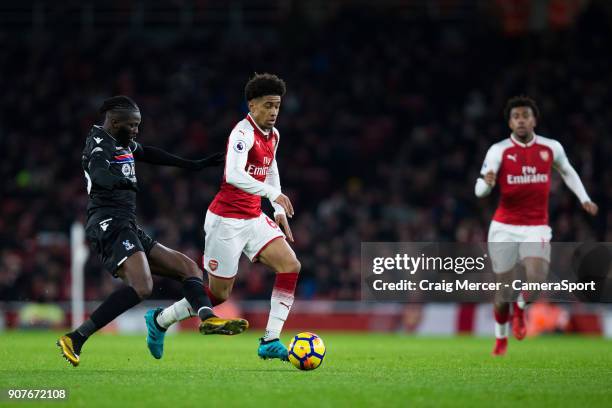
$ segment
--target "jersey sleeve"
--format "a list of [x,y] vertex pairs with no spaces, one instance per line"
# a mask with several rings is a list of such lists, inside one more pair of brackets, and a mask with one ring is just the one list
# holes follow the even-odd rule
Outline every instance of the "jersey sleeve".
[[193,170],[198,170],[198,165],[197,161],[183,158],[167,152],[159,148],[152,146],[144,146],[135,142],[131,142],[130,149],[134,156],[135,160],[141,161],[145,163],[183,168]]
[[88,167],[90,172],[97,168],[103,167],[108,168],[112,159],[112,157],[109,144],[104,141],[100,143],[94,143],[91,141],[89,141],[88,146],[88,150],[89,162]]
[[272,201],[276,199],[281,194],[280,190],[271,185],[257,180],[248,174],[245,169],[248,159],[248,154],[254,143],[254,132],[243,129],[235,128],[230,135],[227,149],[225,174],[226,182],[248,193],[265,197]]
[[[277,138],[277,142],[275,148],[275,152],[274,159],[270,167],[269,167],[265,182],[275,188],[279,191],[281,191],[280,175],[278,169],[276,157],[276,154],[280,140],[280,136],[277,130],[276,132]],[[272,200],[270,200],[271,204],[274,209],[274,215],[281,214],[285,214],[283,207]]]
[[502,150],[497,144],[493,144],[489,149],[486,154],[485,159],[481,168],[480,174],[483,176],[487,174],[488,172],[492,171],[496,173],[498,172],[501,165],[502,157]]
[[578,174],[569,161],[569,160],[562,145],[557,140],[551,146],[553,153],[553,160],[554,166],[559,173],[570,190],[577,196],[581,203],[583,203],[591,201]]
[[550,146],[552,150],[553,158],[553,163],[555,168],[562,168],[569,164],[569,160],[563,147],[559,142],[555,140]]
[[493,144],[488,150],[480,172],[480,177],[476,181],[474,189],[475,195],[480,198],[489,195],[493,188],[487,184],[482,177],[484,177],[488,172],[492,171],[497,174],[501,165],[503,151],[497,144]]
[[112,190],[121,179],[122,178],[112,174],[109,169],[112,158],[110,151],[112,147],[107,143],[92,143],[90,142],[88,146],[89,152],[89,159],[87,173],[90,178],[92,183],[108,190]]

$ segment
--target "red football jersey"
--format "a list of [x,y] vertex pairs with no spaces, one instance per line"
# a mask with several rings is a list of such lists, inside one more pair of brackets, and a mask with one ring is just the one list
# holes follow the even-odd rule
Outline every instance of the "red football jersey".
[[521,143],[513,136],[491,146],[488,152],[481,170],[483,176],[490,171],[494,171],[497,175],[497,183],[500,189],[500,202],[494,215],[493,220],[506,224],[517,225],[548,225],[548,206],[552,166],[563,167],[568,159],[561,144],[554,140],[537,135],[527,144]]
[[[277,198],[280,193],[280,185],[275,157],[280,135],[276,129],[265,132],[259,128],[249,114],[247,117],[238,123],[231,132],[227,145],[225,169],[220,189],[209,207],[211,212],[224,217],[246,219],[258,217],[261,213],[261,196],[266,197],[272,201]],[[269,174],[277,177],[268,177]]]

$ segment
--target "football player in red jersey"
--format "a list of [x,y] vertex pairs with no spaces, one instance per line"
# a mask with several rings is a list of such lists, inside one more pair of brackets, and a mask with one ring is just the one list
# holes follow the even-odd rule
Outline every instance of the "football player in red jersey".
[[[597,205],[591,201],[577,173],[570,163],[561,144],[555,140],[538,135],[534,131],[540,113],[535,102],[530,97],[520,96],[509,99],[504,112],[512,133],[510,137],[492,145],[488,151],[475,187],[475,194],[479,197],[487,196],[497,184],[500,188],[500,200],[489,229],[488,240],[493,269],[501,282],[510,283],[513,278],[513,269],[520,261],[524,265],[529,282],[541,282],[546,279],[550,257],[550,243],[552,232],[548,222],[548,202],[550,187],[551,171],[553,167],[559,172],[565,183],[576,195],[587,213],[594,216],[598,211]],[[510,303],[506,300],[513,295],[507,292],[498,292],[494,306],[496,343],[492,355],[504,355],[507,348],[508,324],[510,313]],[[524,318],[524,307],[538,294],[522,292],[513,303],[512,328],[514,336],[520,341],[525,337],[526,329]]]
[[[274,358],[288,360],[287,348],[279,340],[280,333],[294,301],[294,294],[301,265],[287,241],[294,242],[287,218],[293,216],[294,210],[288,197],[281,192],[280,180],[276,159],[280,135],[275,125],[286,88],[283,80],[273,74],[257,74],[246,83],[245,96],[249,110],[247,116],[236,125],[229,136],[226,153],[226,166],[220,189],[207,211],[204,227],[205,235],[204,268],[208,273],[209,285],[206,289],[214,307],[226,300],[230,295],[238,268],[239,258],[243,252],[253,263],[259,261],[277,273],[271,297],[271,307],[265,334],[260,340],[258,355],[263,359]],[[154,319],[163,329],[192,315],[188,304],[182,300],[166,309],[147,312],[145,319]],[[147,342],[153,357],[161,358],[163,350],[163,334],[149,331]],[[261,211],[261,197],[268,198],[274,209],[274,222]],[[156,325],[147,324],[151,329]]]

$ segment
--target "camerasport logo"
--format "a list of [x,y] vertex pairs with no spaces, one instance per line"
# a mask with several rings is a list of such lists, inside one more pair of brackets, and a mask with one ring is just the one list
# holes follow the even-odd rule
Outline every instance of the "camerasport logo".
[[209,267],[211,271],[213,271],[217,270],[219,264],[217,260],[211,259],[208,264]]

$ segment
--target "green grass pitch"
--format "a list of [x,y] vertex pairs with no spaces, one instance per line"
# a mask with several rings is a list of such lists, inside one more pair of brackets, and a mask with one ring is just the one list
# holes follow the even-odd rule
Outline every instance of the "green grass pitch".
[[[256,355],[257,339],[256,332],[232,337],[172,334],[167,337],[164,359],[158,361],[149,356],[143,335],[132,336],[99,334],[92,337],[84,349],[80,366],[74,369],[61,357],[54,343],[59,333],[43,332],[6,332],[0,335],[0,387],[5,395],[0,398],[0,405],[20,407],[33,406],[130,407],[264,407],[351,407],[430,406],[505,407],[610,406],[612,399],[612,341],[597,338],[547,337],[510,342],[508,355],[503,358],[491,358],[492,339],[467,337],[430,338],[382,334],[319,333],[327,345],[327,354],[321,368],[303,373],[287,363],[259,360]],[[70,396],[66,402],[44,402],[7,401],[6,388],[67,388]]]

